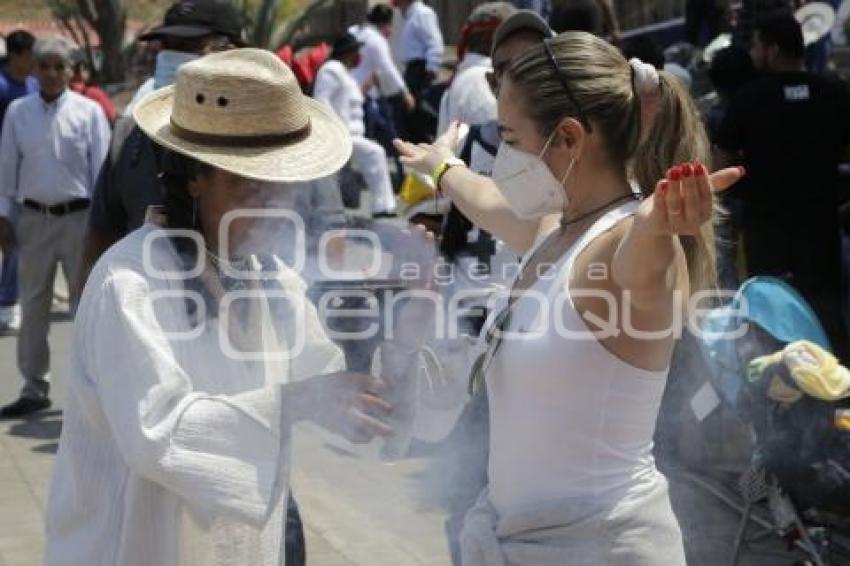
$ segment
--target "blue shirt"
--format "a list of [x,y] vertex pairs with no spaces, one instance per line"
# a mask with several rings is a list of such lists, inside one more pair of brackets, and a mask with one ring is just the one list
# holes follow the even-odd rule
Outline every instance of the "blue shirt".
[[39,90],[38,82],[33,76],[28,76],[23,83],[18,82],[9,75],[5,69],[0,70],[0,129],[2,129],[3,122],[7,109],[11,102],[17,99]]

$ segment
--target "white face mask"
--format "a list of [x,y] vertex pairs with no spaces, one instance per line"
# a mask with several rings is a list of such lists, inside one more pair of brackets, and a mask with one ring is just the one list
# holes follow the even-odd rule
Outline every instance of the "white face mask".
[[564,184],[575,163],[575,157],[571,162],[563,178],[560,182],[554,176],[542,158],[548,149],[555,133],[547,140],[541,153],[537,156],[514,148],[505,142],[501,143],[493,167],[492,178],[516,214],[523,219],[533,219],[552,213],[563,212],[569,203]]

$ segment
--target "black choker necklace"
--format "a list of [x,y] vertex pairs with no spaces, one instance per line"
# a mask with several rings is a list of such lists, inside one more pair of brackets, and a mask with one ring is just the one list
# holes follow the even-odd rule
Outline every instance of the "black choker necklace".
[[562,229],[580,222],[617,203],[630,199],[641,200],[641,196],[635,192],[627,195],[623,195],[612,200],[576,218],[568,220],[563,217],[560,221],[560,225]]

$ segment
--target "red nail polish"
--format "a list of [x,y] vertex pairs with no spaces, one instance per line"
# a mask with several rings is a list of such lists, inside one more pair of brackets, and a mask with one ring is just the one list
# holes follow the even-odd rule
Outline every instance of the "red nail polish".
[[668,172],[668,179],[671,181],[680,181],[682,174],[682,170],[679,166],[671,168]]
[[703,164],[701,163],[696,163],[695,167],[694,168],[694,174],[697,176],[702,176],[706,174],[706,170]]
[[738,166],[738,169],[740,173],[742,176],[746,175],[746,168],[743,166]]
[[666,192],[668,188],[668,181],[663,179],[659,185],[658,190],[659,193],[662,197],[666,195]]
[[687,163],[681,166],[682,173],[682,176],[686,178],[692,176],[694,172],[692,165],[689,163]]

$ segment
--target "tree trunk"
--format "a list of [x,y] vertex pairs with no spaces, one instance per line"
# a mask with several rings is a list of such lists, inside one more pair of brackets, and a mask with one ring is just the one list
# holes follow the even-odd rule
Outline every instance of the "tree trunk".
[[80,11],[83,16],[91,25],[99,35],[102,57],[102,62],[100,70],[100,80],[105,83],[118,83],[124,81],[126,68],[123,49],[126,19],[126,9],[123,0],[89,0],[77,0]]

